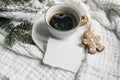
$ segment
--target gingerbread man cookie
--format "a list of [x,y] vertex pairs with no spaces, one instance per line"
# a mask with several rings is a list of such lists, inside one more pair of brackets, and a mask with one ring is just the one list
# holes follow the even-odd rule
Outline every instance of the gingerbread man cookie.
[[82,43],[86,46],[88,47],[88,53],[93,54],[97,53],[96,52],[96,51],[100,52],[104,50],[105,47],[99,43],[100,37],[98,36],[94,36],[94,34],[89,30],[85,31],[83,34],[83,38]]

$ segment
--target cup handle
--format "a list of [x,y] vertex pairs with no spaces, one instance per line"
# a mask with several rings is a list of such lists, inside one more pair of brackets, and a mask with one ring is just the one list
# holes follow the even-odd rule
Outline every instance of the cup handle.
[[86,16],[81,16],[81,21],[80,26],[82,26],[86,24],[87,24],[88,20],[88,17]]

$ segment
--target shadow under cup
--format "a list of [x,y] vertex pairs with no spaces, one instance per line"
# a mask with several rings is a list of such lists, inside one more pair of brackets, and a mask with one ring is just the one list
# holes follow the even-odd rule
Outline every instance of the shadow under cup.
[[[50,7],[46,13],[45,17],[46,23],[47,23],[49,32],[55,37],[58,38],[62,39],[60,38],[66,38],[67,37],[76,31],[79,25],[81,20],[80,16],[80,12],[74,7],[70,5],[66,5],[62,4],[61,5],[57,5]],[[75,19],[75,25],[73,26],[74,27],[68,30],[61,30],[57,29],[50,25],[50,21],[53,15],[57,13],[59,13],[60,12],[67,12],[73,15]]]

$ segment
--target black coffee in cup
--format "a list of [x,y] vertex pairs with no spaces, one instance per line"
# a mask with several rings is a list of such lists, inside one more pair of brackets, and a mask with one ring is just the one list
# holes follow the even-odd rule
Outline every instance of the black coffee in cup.
[[53,28],[64,31],[70,30],[74,28],[74,26],[75,28],[77,24],[76,19],[73,15],[72,13],[65,11],[57,11],[59,12],[55,12],[50,18],[49,23]]

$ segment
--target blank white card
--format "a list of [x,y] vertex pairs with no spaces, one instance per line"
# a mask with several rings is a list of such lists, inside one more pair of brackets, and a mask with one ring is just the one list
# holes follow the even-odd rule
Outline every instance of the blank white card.
[[83,48],[80,47],[75,45],[72,45],[62,41],[53,39],[51,38],[49,38],[46,51],[43,61],[44,63],[50,65],[50,66],[59,68],[70,71],[75,72],[77,72],[81,64],[81,62],[84,52],[83,53]]

